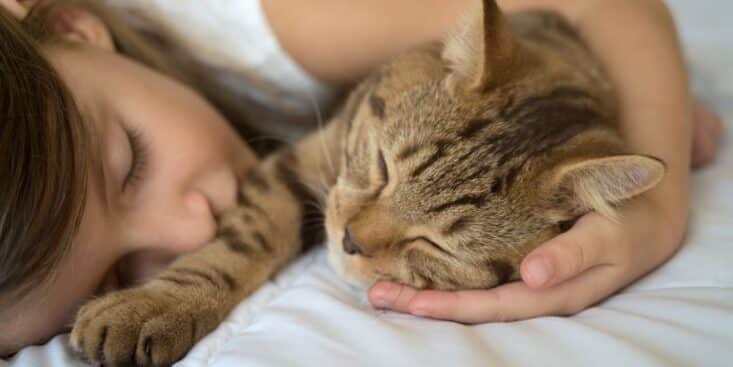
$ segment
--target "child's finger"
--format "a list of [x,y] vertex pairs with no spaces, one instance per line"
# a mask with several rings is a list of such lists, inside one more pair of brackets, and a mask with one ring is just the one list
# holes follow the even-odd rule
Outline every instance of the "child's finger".
[[612,267],[599,267],[590,270],[578,277],[552,288],[539,290],[530,289],[524,282],[515,282],[488,290],[476,290],[453,292],[429,291],[417,292],[412,298],[407,308],[410,312],[417,315],[472,324],[475,323],[513,321],[543,316],[571,315],[577,313],[607,296],[624,284]]
[[378,282],[369,290],[368,297],[373,306],[377,308],[388,308],[397,311],[407,313],[411,312],[408,308],[409,303],[418,291],[410,287],[404,285],[388,282]]
[[609,264],[612,259],[610,252],[614,250],[614,246],[620,246],[616,233],[613,229],[610,221],[595,213],[591,213],[583,217],[567,232],[561,234],[536,248],[523,260],[520,268],[522,278],[530,288],[545,288],[553,286],[574,277],[591,268],[598,265]]

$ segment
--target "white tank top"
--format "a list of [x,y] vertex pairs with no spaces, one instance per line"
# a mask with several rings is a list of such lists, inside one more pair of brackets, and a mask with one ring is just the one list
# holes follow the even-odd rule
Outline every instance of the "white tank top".
[[[246,96],[273,109],[284,109],[293,114],[313,116],[316,105],[322,108],[330,104],[337,91],[319,81],[302,69],[284,50],[269,25],[259,0],[220,0],[212,1],[190,0],[107,0],[107,4],[132,14],[135,20],[134,14],[140,14],[155,23],[155,29],[163,29],[176,43],[213,71],[212,80],[234,96]],[[269,122],[273,134],[287,139],[301,135],[303,129],[311,126],[293,126],[293,121]],[[253,83],[252,74],[261,77],[264,83]]]

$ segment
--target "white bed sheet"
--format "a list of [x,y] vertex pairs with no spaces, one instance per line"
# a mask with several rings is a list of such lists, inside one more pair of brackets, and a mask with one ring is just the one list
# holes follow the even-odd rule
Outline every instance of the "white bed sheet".
[[[177,367],[231,366],[477,366],[733,366],[733,147],[730,143],[733,133],[729,126],[719,159],[715,164],[694,174],[693,211],[688,238],[679,253],[662,267],[608,300],[573,317],[548,317],[510,323],[468,326],[373,310],[362,292],[350,288],[329,269],[323,249],[310,252],[236,308],[223,324],[194,348]],[[733,119],[733,30],[728,18],[733,10],[733,5],[725,0],[699,2],[675,0],[669,2],[678,17],[691,66],[696,93],[721,111],[727,122]],[[45,345],[26,348],[9,361],[0,361],[0,366],[26,367],[85,366],[70,356],[65,346],[67,335],[55,338]]]

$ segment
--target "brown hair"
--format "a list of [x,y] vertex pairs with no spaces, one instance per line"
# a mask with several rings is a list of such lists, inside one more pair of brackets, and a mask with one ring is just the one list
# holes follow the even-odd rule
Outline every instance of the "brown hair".
[[18,296],[27,294],[29,289],[48,282],[52,278],[55,269],[69,249],[81,221],[85,204],[89,160],[88,129],[68,89],[54,69],[42,55],[41,45],[59,42],[49,30],[49,20],[60,7],[71,6],[82,7],[99,17],[109,28],[118,51],[151,67],[183,81],[188,79],[141,34],[132,30],[125,22],[97,2],[89,0],[58,0],[37,7],[21,22],[0,5],[0,142],[0,296],[0,308],[18,301]]
[[[2,124],[0,128],[0,226],[0,294],[22,294],[31,285],[48,278],[67,250],[81,219],[86,189],[86,158],[84,154],[86,132],[79,113],[70,94],[55,71],[40,53],[39,46],[49,35],[41,24],[31,17],[21,24],[3,7],[0,11],[0,107]],[[9,297],[3,297],[3,307]]]

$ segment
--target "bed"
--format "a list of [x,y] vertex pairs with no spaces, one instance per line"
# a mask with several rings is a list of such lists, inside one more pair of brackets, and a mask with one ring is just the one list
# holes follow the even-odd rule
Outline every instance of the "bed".
[[[733,133],[729,126],[717,162],[694,174],[693,208],[688,236],[681,250],[668,263],[609,299],[572,317],[546,317],[517,322],[469,326],[374,310],[367,301],[364,292],[349,288],[328,266],[324,250],[315,248],[238,306],[220,327],[198,344],[176,367],[280,366],[436,366],[733,366],[733,147],[730,143]],[[678,20],[693,77],[693,84],[696,94],[719,110],[727,121],[733,119],[733,62],[733,24],[729,20],[733,5],[727,0],[690,1],[669,0]],[[86,366],[71,356],[66,346],[67,336],[62,334],[43,345],[26,348],[8,361],[0,361],[0,367],[29,367]]]

